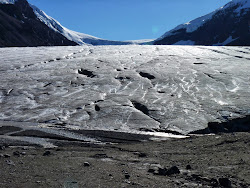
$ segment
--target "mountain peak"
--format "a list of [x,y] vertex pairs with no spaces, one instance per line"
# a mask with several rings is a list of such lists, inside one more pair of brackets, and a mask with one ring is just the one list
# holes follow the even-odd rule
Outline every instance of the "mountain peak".
[[66,37],[68,40],[73,41],[80,45],[88,44],[95,45],[119,45],[138,44],[143,44],[148,42],[152,42],[154,40],[147,40],[127,41],[115,41],[98,38],[90,35],[74,31],[71,30],[61,25],[58,21],[51,17],[46,14],[46,13],[35,6],[34,5],[30,5],[33,9],[33,11],[39,20],[45,24],[54,31],[59,33]]
[[0,26],[1,30],[0,39],[0,47],[35,46],[58,46],[77,45],[76,43],[69,40],[65,37],[51,29],[45,24],[38,20],[33,10],[30,6],[27,0],[0,0]]
[[232,2],[237,3],[245,3],[250,1],[248,0],[232,0]]
[[[242,6],[240,8],[244,9],[245,8],[250,8],[250,0],[234,0],[230,1],[227,5],[226,3],[225,7],[230,6],[234,5],[233,6],[240,4]],[[222,8],[224,8],[223,6]]]
[[232,0],[224,6],[206,15],[193,20],[187,23],[182,24],[171,30],[165,33],[165,34],[155,41],[155,44],[165,44],[172,45],[170,44],[181,45],[191,45],[189,44],[198,45],[249,45],[249,26],[250,4],[250,0]]

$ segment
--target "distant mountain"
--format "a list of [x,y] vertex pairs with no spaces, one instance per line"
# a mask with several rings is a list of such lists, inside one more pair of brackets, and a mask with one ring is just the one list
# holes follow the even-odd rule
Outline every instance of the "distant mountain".
[[58,21],[51,17],[46,14],[46,13],[35,6],[33,5],[30,6],[33,8],[34,12],[39,19],[41,21],[47,25],[49,27],[55,31],[60,33],[68,39],[77,43],[80,45],[86,44],[97,45],[120,45],[137,44],[141,44],[152,41],[154,40],[148,40],[128,41],[117,41],[107,40],[99,38],[89,35],[70,30],[61,25]]
[[213,45],[217,46],[224,45],[231,45],[250,46],[250,0],[232,0],[231,2],[209,14],[198,18],[185,24],[180,25],[173,29],[167,32],[162,36],[154,41],[154,44],[159,45]]
[[39,20],[32,9],[29,4],[26,0],[0,0],[0,47],[23,46],[52,46],[77,45],[77,43],[71,41],[59,33],[52,30],[45,24]]
[[28,3],[27,0],[0,0],[0,47],[11,46],[51,46],[74,45],[82,45],[86,44],[95,45],[118,45],[139,44],[143,44],[154,40],[123,41],[114,41],[102,39],[96,37],[81,33],[73,31],[64,27],[56,20],[49,16],[44,12],[35,6]]

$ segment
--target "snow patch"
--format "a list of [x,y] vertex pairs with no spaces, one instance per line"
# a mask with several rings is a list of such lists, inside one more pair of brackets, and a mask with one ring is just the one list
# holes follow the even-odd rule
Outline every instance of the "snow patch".
[[232,42],[238,39],[238,38],[233,39],[232,35],[231,37],[230,35],[224,42],[215,44],[212,46],[223,46],[227,45]]
[[179,41],[172,45],[195,45],[195,42],[190,40],[184,41],[185,40],[180,40],[182,41]]
[[17,0],[0,0],[0,4],[15,4],[16,1],[19,1]]

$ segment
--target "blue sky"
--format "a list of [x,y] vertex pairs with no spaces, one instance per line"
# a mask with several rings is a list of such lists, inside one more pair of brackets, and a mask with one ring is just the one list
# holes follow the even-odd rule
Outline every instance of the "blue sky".
[[193,19],[211,12],[229,2],[231,0],[69,0],[28,0],[30,3],[35,5],[57,20],[64,26],[70,29],[105,39],[116,40],[126,40],[149,39],[158,38],[167,31],[182,23],[185,23]]

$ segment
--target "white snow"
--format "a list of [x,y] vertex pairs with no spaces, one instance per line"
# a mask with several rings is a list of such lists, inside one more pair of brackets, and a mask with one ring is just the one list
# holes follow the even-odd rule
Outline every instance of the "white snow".
[[200,27],[202,26],[214,16],[218,11],[225,10],[230,7],[238,5],[239,6],[236,10],[236,12],[240,12],[242,9],[246,9],[250,8],[250,0],[233,0],[229,2],[229,3],[222,7],[206,15],[193,20],[184,24],[182,24],[171,30],[167,32],[159,38],[155,40],[157,41],[160,40],[166,37],[174,35],[177,31],[181,29],[185,29],[187,33],[190,33],[195,31]]
[[152,44],[155,39],[143,39],[139,40],[129,40],[124,42],[131,42],[133,44],[145,44],[149,45]]
[[0,0],[0,3],[3,4],[13,4],[17,1],[19,0]]
[[233,39],[232,35],[231,37],[230,35],[224,42],[215,44],[212,46],[224,46],[238,39],[238,38]]
[[35,6],[33,5],[29,5],[33,8],[34,12],[39,19],[48,26],[55,31],[60,33],[66,37],[66,38],[79,44],[80,45],[88,44],[99,45],[114,45],[133,44],[142,44],[147,43],[152,41],[154,40],[147,40],[127,41],[117,41],[107,40],[99,38],[89,35],[71,30],[61,25],[58,21],[51,17],[46,14],[46,13]]
[[33,8],[34,12],[39,19],[49,27],[55,31],[60,33],[62,34],[68,39],[77,43],[81,45],[86,44],[81,40],[81,37],[83,38],[90,38],[93,36],[85,35],[83,34],[80,38],[79,33],[69,30],[61,25],[60,23],[51,17],[46,14],[46,13],[35,6],[33,5],[30,6]]
[[172,45],[195,45],[195,42],[190,40],[184,41],[185,40],[180,40],[182,41],[179,41]]

